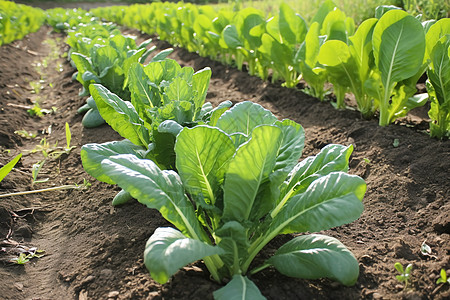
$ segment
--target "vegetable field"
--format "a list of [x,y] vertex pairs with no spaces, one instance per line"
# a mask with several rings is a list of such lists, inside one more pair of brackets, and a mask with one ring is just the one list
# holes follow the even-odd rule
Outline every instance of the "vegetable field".
[[[233,25],[217,50],[197,40],[177,40],[177,33],[167,34],[171,44],[157,35],[118,25],[94,23],[77,27],[78,20],[88,23],[93,17],[82,12],[74,19],[66,19],[65,10],[55,11],[50,25],[41,25],[11,22],[11,28],[32,32],[20,40],[8,40],[5,29],[0,54],[0,165],[0,220],[0,299],[293,299],[450,299],[450,201],[450,146],[445,125],[434,129],[443,139],[430,137],[430,114],[439,120],[447,118],[446,69],[437,60],[447,55],[449,34],[437,37],[432,50],[417,41],[414,67],[389,65],[377,58],[385,46],[382,32],[393,23],[386,18],[377,28],[375,18],[362,25],[380,39],[371,71],[363,72],[349,56],[355,52],[340,39],[324,41],[306,31],[292,39],[317,38],[322,47],[310,61],[318,65],[292,68],[292,61],[306,54],[265,34],[263,41],[286,50],[286,66],[275,67],[261,60],[271,53],[252,51]],[[348,86],[341,72],[350,66],[357,70],[350,79],[371,80],[372,88]],[[378,86],[380,95],[365,112],[357,97],[371,97]],[[333,106],[312,96],[315,89],[303,89],[324,72],[315,95],[333,101]],[[386,12],[399,22],[421,23],[401,11]],[[425,72],[424,53],[433,54],[434,62],[427,72],[430,82],[418,78]],[[325,80],[334,84],[336,96],[331,96],[324,89]],[[431,104],[423,97],[408,97],[428,91],[434,97]],[[395,104],[403,98],[418,105]],[[330,59],[327,52],[349,61]],[[356,30],[346,20],[347,31]],[[232,49],[233,29],[237,35]],[[106,10],[99,11],[106,18]],[[349,40],[357,40],[349,33]]]

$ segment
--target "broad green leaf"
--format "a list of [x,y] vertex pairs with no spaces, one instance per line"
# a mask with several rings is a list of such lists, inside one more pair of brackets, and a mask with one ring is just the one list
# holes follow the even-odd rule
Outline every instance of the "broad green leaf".
[[333,11],[336,7],[335,3],[332,2],[334,1],[329,0],[325,0],[327,1],[323,2],[318,11],[313,18],[310,23],[310,24],[314,24],[312,23],[317,22],[320,26],[321,27],[324,20],[329,13]]
[[134,155],[126,154],[111,157],[102,161],[101,165],[103,172],[123,189],[140,202],[150,208],[156,209],[161,213],[163,217],[174,225],[185,235],[191,238],[208,240],[205,235],[195,215],[194,208],[185,194],[182,182],[178,175],[174,171],[160,170],[153,161],[146,159],[140,159]]
[[433,49],[438,41],[444,36],[447,34],[450,34],[450,18],[444,18],[440,20],[439,20],[431,26],[426,34],[426,46],[427,58],[429,58]]
[[192,95],[192,86],[190,86],[186,80],[180,77],[177,77],[170,83],[168,87],[166,87],[164,95],[164,104],[168,104],[173,101],[188,101],[191,99]]
[[232,280],[225,286],[220,289],[213,292],[214,298],[216,300],[242,300],[247,299],[258,300],[262,300],[266,299],[261,293],[256,285],[250,280],[246,277],[237,274],[233,276]]
[[318,58],[319,63],[325,65],[335,67],[343,64],[347,62],[351,56],[348,45],[340,40],[328,40],[321,46]]
[[307,26],[305,21],[298,15],[295,12],[289,5],[283,3],[280,5],[279,18],[279,23],[280,33],[283,39],[283,43],[285,43],[291,46],[295,46],[301,43],[305,38],[307,31]]
[[232,108],[221,115],[217,122],[216,126],[224,131],[229,134],[235,133],[239,132],[249,136],[254,128],[259,125],[269,125],[275,123],[277,120],[275,116],[268,110],[257,104],[253,103],[249,101],[245,101],[237,104]]
[[132,64],[129,70],[128,75],[129,80],[128,87],[131,93],[131,101],[136,110],[141,118],[145,121],[149,123],[151,122],[151,119],[147,118],[146,109],[161,105],[159,98],[153,97],[152,87],[148,83],[148,77],[145,72],[141,64],[136,63]]
[[358,67],[360,80],[363,82],[367,79],[370,68],[369,60],[372,49],[372,35],[375,24],[379,21],[375,18],[370,18],[361,23],[358,28],[354,35],[350,37],[349,50],[356,63]]
[[195,110],[194,121],[199,113],[205,101],[207,92],[209,85],[211,74],[211,69],[207,67],[194,73],[192,80],[193,101],[195,106]]
[[95,100],[99,111],[104,120],[116,131],[123,137],[138,145],[146,146],[150,143],[150,139],[148,129],[144,127],[144,121],[139,116],[132,104],[126,101],[124,101],[101,85],[94,84],[90,86],[91,94]]
[[239,35],[235,25],[227,25],[224,29],[222,33],[221,46],[224,48],[236,49],[243,46],[239,38]]
[[328,13],[323,22],[320,33],[322,35],[326,35],[328,40],[340,40],[347,43],[348,36],[353,35],[355,26],[353,19],[346,17],[344,13],[340,10],[336,8],[332,11]]
[[158,227],[146,243],[144,255],[144,262],[152,277],[156,281],[161,284],[166,283],[172,275],[176,273],[181,268],[191,263],[208,256],[222,253],[223,251],[220,247],[209,245],[199,240],[188,238],[179,231],[173,228],[167,227]]
[[302,192],[315,180],[332,172],[336,172],[340,171],[344,172],[348,171],[349,158],[353,150],[353,145],[347,146],[334,144],[330,144],[321,149],[321,151],[315,156],[311,156],[298,163],[289,175],[287,180],[288,184],[288,191],[295,191],[295,194]]
[[376,19],[380,19],[385,13],[391,10],[401,10],[401,8],[391,5],[382,5],[377,7],[376,6],[375,13],[375,17]]
[[0,168],[0,182],[5,178],[8,173],[9,175],[9,173],[17,163],[20,159],[22,157],[22,153],[20,153],[12,160]]
[[261,11],[252,7],[248,7],[238,12],[239,16],[238,19],[242,18],[242,23],[239,19],[236,24],[241,37],[244,43],[244,47],[250,50],[257,49],[261,44],[261,38],[262,30],[264,30],[265,24],[265,20],[263,15]]
[[83,166],[86,172],[92,176],[100,181],[105,182],[111,184],[116,184],[105,174],[101,168],[101,162],[109,157],[121,154],[133,154],[140,158],[144,158],[146,148],[141,146],[137,146],[128,140],[123,140],[121,141],[117,141],[109,142],[101,144],[85,144],[81,149],[81,157]]
[[304,192],[290,198],[273,220],[269,232],[285,234],[296,232],[316,232],[349,223],[357,219],[363,211],[363,205],[361,201],[366,190],[366,185],[363,179],[357,176],[351,175],[341,172],[333,172],[312,182]]
[[162,61],[166,59],[168,55],[169,55],[175,50],[172,48],[169,48],[165,49],[156,54],[151,60],[151,62],[157,62]]
[[373,34],[373,51],[375,59],[375,63],[380,71],[383,84],[386,90],[390,90],[395,82],[398,82],[413,76],[418,72],[422,65],[425,49],[425,37],[423,28],[418,20],[405,12],[400,10],[390,10],[383,15],[375,26]]
[[224,174],[227,169],[229,161],[235,152],[235,148],[231,139],[222,131],[214,127],[202,126],[197,126],[191,129],[185,127],[179,134],[175,145],[176,159],[176,166],[182,180],[186,188],[190,193],[195,195],[201,193],[208,204],[215,204],[217,192],[224,179]]
[[226,175],[224,187],[224,205],[223,220],[234,220],[239,221],[248,220],[256,197],[261,184],[267,180],[275,165],[278,152],[281,146],[283,136],[280,128],[268,125],[257,126],[253,131],[251,139],[239,147],[229,165]]
[[173,135],[175,137],[179,134],[184,127],[172,120],[164,120],[158,127],[158,132],[163,133],[169,133]]
[[275,267],[281,274],[291,277],[310,279],[316,279],[326,277],[338,281],[347,286],[353,285],[357,280],[359,273],[359,267],[358,262],[352,253],[339,241],[332,237],[316,234],[313,234],[296,237],[279,248],[276,252],[267,262]]

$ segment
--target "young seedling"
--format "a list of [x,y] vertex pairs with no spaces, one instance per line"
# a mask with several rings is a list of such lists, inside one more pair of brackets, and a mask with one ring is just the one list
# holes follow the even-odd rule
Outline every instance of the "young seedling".
[[450,285],[450,278],[448,278],[446,273],[445,269],[441,269],[440,273],[440,277],[436,282],[436,284],[446,284],[446,283]]
[[39,180],[37,178],[38,176],[40,171],[42,168],[45,162],[45,158],[44,160],[38,162],[34,164],[33,163],[32,170],[32,175],[33,179],[32,184],[33,185],[36,183],[43,183],[48,181],[49,179],[50,178],[46,178]]
[[409,281],[411,276],[410,276],[412,269],[413,265],[412,264],[408,264],[404,270],[402,263],[396,262],[394,266],[396,270],[400,273],[400,275],[396,275],[397,280],[404,283],[405,284],[404,289],[405,290],[407,289]]
[[25,130],[18,130],[13,132],[16,134],[17,134],[22,137],[28,139],[32,139],[36,137],[37,135],[37,133],[35,132],[29,132]]
[[24,252],[20,253],[18,257],[12,260],[15,263],[21,265],[23,265],[28,262],[33,258],[40,258],[44,256],[44,252],[43,250],[39,250],[35,248],[31,248],[28,254]]

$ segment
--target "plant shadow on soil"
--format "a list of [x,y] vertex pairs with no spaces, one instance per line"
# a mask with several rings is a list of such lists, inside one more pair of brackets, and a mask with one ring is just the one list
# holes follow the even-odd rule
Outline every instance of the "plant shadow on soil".
[[[145,208],[136,202],[113,208],[110,203],[119,188],[96,181],[84,172],[79,154],[81,145],[121,139],[107,124],[93,129],[84,129],[76,109],[86,101],[78,96],[79,84],[71,80],[73,70],[65,58],[61,57],[44,71],[46,83],[53,83],[53,88],[46,86],[40,93],[43,107],[57,106],[56,112],[41,118],[31,117],[22,106],[29,106],[33,96],[30,92],[29,82],[41,78],[32,63],[44,58],[50,51],[43,40],[62,36],[45,27],[22,40],[0,47],[0,124],[1,166],[20,152],[27,153],[18,165],[0,184],[0,194],[65,184],[82,183],[84,177],[92,183],[90,190],[70,190],[4,198],[0,202],[0,231],[2,240],[9,234],[12,240],[44,250],[46,255],[23,266],[7,264],[0,265],[0,299],[212,299],[212,292],[221,286],[210,279],[207,270],[200,261],[181,269],[165,286],[152,280],[143,263],[144,243],[157,227],[170,225],[156,211]],[[450,142],[432,139],[408,118],[402,121],[410,126],[392,125],[386,128],[378,127],[376,120],[362,120],[356,111],[336,111],[329,103],[321,103],[297,90],[282,88],[184,50],[176,49],[170,56],[181,64],[198,70],[209,65],[213,73],[207,99],[215,105],[224,100],[257,102],[273,112],[280,118],[289,118],[303,125],[306,133],[304,157],[317,154],[328,143],[353,144],[355,149],[351,159],[349,172],[363,177],[368,185],[363,216],[353,223],[323,232],[339,239],[354,253],[360,263],[360,276],[355,286],[345,287],[328,280],[307,280],[288,278],[269,268],[251,277],[268,299],[449,299],[449,287],[435,285],[441,268],[450,269],[449,181],[450,159]],[[52,143],[65,143],[64,123],[69,122],[72,133],[72,144],[76,146],[69,154],[45,163],[41,175],[51,179],[36,186],[31,186],[31,166],[42,158],[42,154],[23,152],[34,148],[44,136]],[[397,261],[403,264],[413,263],[411,288],[405,291],[396,279],[394,265]],[[278,236],[262,252],[256,260],[260,262],[293,236]],[[38,132],[36,139],[27,139],[13,133],[21,129]],[[433,256],[424,256],[419,252],[423,241],[431,247]],[[154,38],[159,50],[170,45]],[[134,30],[126,30],[142,39],[149,37]],[[51,66],[60,62],[65,70],[61,73]],[[61,56],[68,48],[60,44]],[[392,146],[395,139],[399,141],[398,147]],[[49,125],[53,130],[48,134]]]

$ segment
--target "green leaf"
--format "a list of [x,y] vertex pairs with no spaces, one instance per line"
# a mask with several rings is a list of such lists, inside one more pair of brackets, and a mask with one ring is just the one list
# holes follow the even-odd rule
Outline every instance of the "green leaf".
[[188,238],[179,231],[169,227],[158,227],[146,243],[144,255],[144,262],[147,268],[150,272],[153,279],[162,285],[167,282],[170,276],[174,274],[182,267],[205,257],[217,254],[221,254],[223,251],[220,247],[209,245],[199,240]]
[[440,20],[439,20],[431,26],[426,34],[426,56],[427,58],[431,56],[431,53],[436,44],[441,38],[447,34],[450,34],[450,19],[448,18],[444,18]]
[[168,55],[169,55],[175,50],[172,48],[168,48],[161,51],[152,58],[151,62],[155,62],[162,61],[166,59]]
[[323,2],[318,11],[310,22],[310,24],[314,24],[312,23],[317,22],[320,26],[321,27],[324,20],[327,15],[336,8],[336,5],[331,0],[327,0]]
[[350,156],[353,150],[353,145],[347,146],[333,144],[329,144],[323,148],[317,156],[311,156],[298,163],[292,171],[287,179],[287,184],[286,189],[282,189],[282,195],[291,194],[291,196],[305,191],[312,182],[321,177],[327,175],[332,172],[336,172],[340,171],[344,172],[348,171],[348,165]]
[[333,237],[317,234],[311,234],[297,237],[281,246],[276,252],[267,262],[272,265],[282,274],[291,277],[310,279],[315,279],[327,277],[348,286],[355,284],[359,274],[359,267],[358,262],[352,253],[339,241]]
[[153,93],[152,88],[148,83],[149,79],[144,70],[141,64],[137,63],[131,65],[128,74],[129,84],[128,82],[128,87],[131,93],[131,101],[136,110],[141,118],[150,124],[151,120],[147,116],[146,109],[160,106],[161,102],[160,98],[154,97],[154,91]]
[[181,77],[177,77],[170,83],[168,87],[166,87],[164,97],[164,104],[168,104],[172,101],[188,101],[191,99],[192,95],[192,86],[189,85],[185,79]]
[[225,286],[220,289],[213,292],[214,298],[216,300],[241,300],[245,299],[260,300],[266,299],[261,293],[256,285],[250,280],[246,277],[237,274],[233,276],[232,280]]
[[269,125],[274,123],[278,120],[270,111],[255,103],[249,101],[245,101],[237,104],[232,108],[221,115],[221,116],[217,122],[216,126],[224,131],[229,134],[235,133],[239,132],[249,136],[254,128],[259,125]]
[[12,160],[0,168],[0,182],[5,178],[8,173],[9,175],[9,173],[17,163],[22,156],[22,153],[20,153]]
[[[395,119],[395,114],[404,107],[403,100],[407,100],[409,96],[407,92],[403,90],[405,97],[401,97],[393,100],[391,106],[389,101],[394,87],[397,82],[420,77],[422,72],[425,49],[425,36],[423,28],[421,24],[417,19],[403,11],[399,10],[390,10],[381,17],[374,29],[372,41],[373,41],[373,52],[376,65],[379,71],[384,89],[384,94],[380,100],[380,118],[379,122],[380,126],[386,126]],[[416,84],[412,82],[404,86]],[[400,90],[399,86],[396,90]]]
[[361,201],[366,190],[366,185],[363,179],[357,176],[351,175],[341,172],[333,172],[312,182],[307,189],[303,193],[296,195],[289,199],[278,214],[274,218],[271,225],[270,232],[278,232],[283,234],[297,232],[316,232],[349,223],[357,219],[363,211],[363,205]]
[[239,221],[248,220],[256,197],[261,184],[267,180],[275,165],[278,152],[281,146],[283,136],[280,128],[268,125],[257,126],[253,131],[251,139],[239,147],[229,165],[226,175],[224,187],[224,205],[223,220],[234,220]]
[[161,213],[163,217],[174,225],[186,236],[196,239],[208,240],[195,215],[194,208],[185,194],[182,182],[178,175],[174,171],[160,170],[153,161],[145,159],[141,159],[133,155],[127,154],[123,154],[104,159],[101,163],[101,167],[106,176],[116,183],[124,190],[141,203],[150,208],[157,209]]
[[222,33],[221,46],[225,48],[236,49],[243,46],[239,38],[239,35],[235,25],[231,24],[233,25],[227,25],[224,29]]
[[235,152],[235,148],[231,139],[222,131],[216,128],[207,126],[197,126],[191,129],[185,127],[179,134],[175,145],[176,159],[176,166],[182,180],[186,188],[190,193],[195,195],[202,194],[207,204],[215,204],[217,192],[224,179],[224,174],[227,169],[229,161]]
[[285,3],[280,4],[279,19],[279,29],[281,35],[283,39],[283,43],[286,43],[287,45],[294,46],[303,42],[307,32],[307,26],[305,21],[298,15],[295,12],[290,6]]
[[207,67],[194,73],[192,80],[192,89],[194,93],[193,100],[195,108],[195,112],[194,119],[198,116],[205,101],[208,88],[211,76],[211,69]]
[[173,135],[175,137],[179,134],[184,127],[182,126],[178,123],[172,120],[164,120],[158,127],[158,132],[163,133],[169,133]]
[[144,127],[144,121],[140,117],[131,103],[124,101],[101,85],[95,84],[90,86],[91,94],[95,100],[99,111],[104,120],[116,131],[123,137],[138,145],[146,146],[150,143],[150,139],[148,129]]
[[383,5],[376,7],[375,12],[375,18],[379,19],[387,12],[391,10],[401,10],[401,8],[391,5]]
[[386,89],[391,89],[394,82],[398,82],[411,77],[416,74],[422,65],[425,48],[425,37],[423,29],[419,21],[405,12],[400,10],[391,10],[385,13],[375,26],[373,37],[373,46],[375,62],[380,71],[383,84]]
[[141,158],[145,157],[146,148],[141,146],[137,146],[128,140],[123,140],[121,141],[117,141],[109,142],[101,144],[86,144],[82,146],[80,156],[81,154],[82,163],[84,168],[86,172],[92,176],[100,181],[105,182],[111,184],[116,184],[105,174],[101,168],[101,162],[109,157],[121,154],[133,154]]

